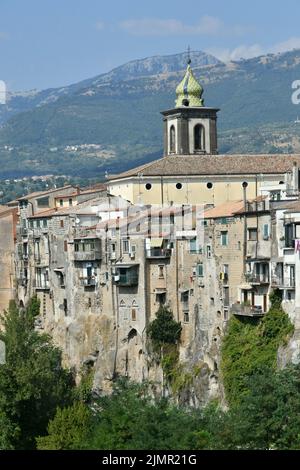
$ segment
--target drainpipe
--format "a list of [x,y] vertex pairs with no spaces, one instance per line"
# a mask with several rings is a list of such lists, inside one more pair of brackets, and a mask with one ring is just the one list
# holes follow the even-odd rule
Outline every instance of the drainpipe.
[[246,214],[247,204],[247,187],[248,185],[245,181],[242,185],[243,189],[243,193],[244,211],[244,229],[243,252],[243,270],[245,276],[246,270],[246,266],[247,246],[247,218]]

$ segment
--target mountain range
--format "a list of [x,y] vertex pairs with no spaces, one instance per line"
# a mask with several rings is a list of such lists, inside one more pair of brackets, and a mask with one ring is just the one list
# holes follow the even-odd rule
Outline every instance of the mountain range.
[[[175,90],[184,73],[186,66],[186,54],[178,54],[170,56],[159,56],[133,61],[114,69],[108,73],[61,88],[10,94],[6,105],[0,106],[0,161],[2,178],[46,173],[76,175],[88,177],[103,176],[104,172],[118,172],[161,156],[162,142],[162,122],[160,111],[174,106]],[[297,117],[299,110],[292,102],[292,81],[300,79],[300,49],[284,53],[264,56],[225,64],[214,57],[203,52],[191,52],[193,71],[204,87],[205,105],[220,107],[218,124],[219,130],[219,150],[223,153],[267,153],[300,151],[300,129]]]

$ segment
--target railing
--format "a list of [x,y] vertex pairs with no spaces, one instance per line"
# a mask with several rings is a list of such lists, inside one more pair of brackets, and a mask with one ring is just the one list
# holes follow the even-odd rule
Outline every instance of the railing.
[[239,304],[237,303],[232,305],[231,310],[234,315],[246,316],[255,317],[259,317],[264,315],[264,313],[261,306],[249,306],[251,305]]
[[42,282],[34,282],[35,286],[33,286],[37,289],[43,290],[47,290],[50,289],[50,285],[49,281],[46,281]]
[[74,252],[74,261],[86,261],[101,260],[102,257],[101,252],[100,250],[91,250],[89,251],[80,251]]
[[284,287],[287,288],[295,288],[295,280],[294,278],[290,278],[288,279],[284,279]]
[[246,280],[250,283],[255,284],[269,284],[270,280],[268,275],[262,274],[254,275],[256,274],[246,273],[245,276]]
[[88,287],[95,287],[97,282],[95,278],[87,277],[82,277],[84,278],[80,278],[81,286]]
[[295,278],[291,278],[285,279],[277,277],[273,277],[272,280],[272,286],[280,288],[295,288]]
[[146,257],[149,258],[169,258],[171,255],[171,250],[169,249],[164,249],[156,247],[146,250]]
[[123,286],[134,286],[138,284],[138,273],[136,272],[131,272],[129,271],[125,274],[119,274],[119,278],[118,285]]

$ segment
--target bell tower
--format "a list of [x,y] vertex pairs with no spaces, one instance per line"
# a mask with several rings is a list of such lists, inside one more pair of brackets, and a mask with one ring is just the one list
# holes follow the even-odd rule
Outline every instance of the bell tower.
[[194,76],[191,66],[191,61],[189,57],[185,75],[183,79],[176,88],[176,95],[175,108],[162,112],[164,124],[164,156],[179,155],[194,155],[217,154],[217,113],[219,109],[204,106],[203,93],[203,89]]

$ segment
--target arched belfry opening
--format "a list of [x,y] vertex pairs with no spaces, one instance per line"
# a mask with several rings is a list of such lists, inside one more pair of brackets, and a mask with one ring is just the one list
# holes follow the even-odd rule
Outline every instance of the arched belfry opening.
[[197,153],[201,152],[202,154],[205,150],[205,130],[203,125],[201,124],[196,124],[194,127],[194,152]]
[[175,126],[173,125],[171,125],[170,130],[170,153],[175,153],[176,149],[176,137]]

